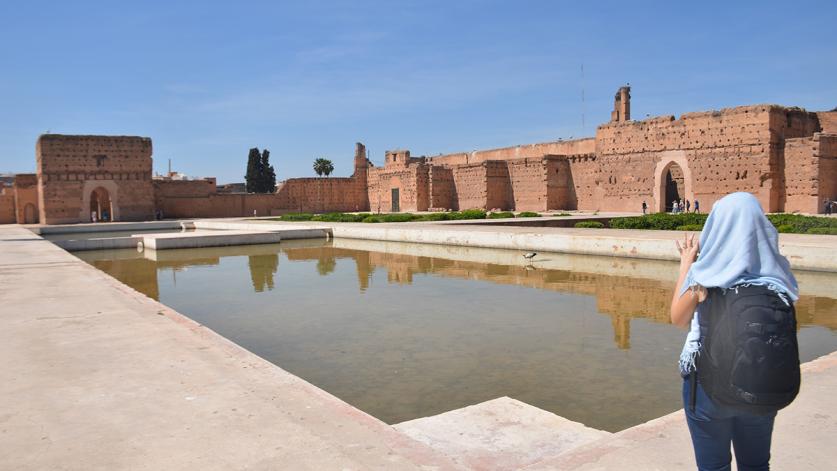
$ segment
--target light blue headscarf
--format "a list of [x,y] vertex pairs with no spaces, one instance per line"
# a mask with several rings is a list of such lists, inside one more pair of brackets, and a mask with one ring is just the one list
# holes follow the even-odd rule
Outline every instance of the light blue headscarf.
[[[688,289],[700,286],[707,288],[731,288],[742,285],[763,285],[774,291],[787,303],[786,296],[795,302],[798,298],[798,285],[786,258],[778,252],[778,231],[765,216],[757,199],[751,193],[737,192],[726,196],[715,203],[707,219],[700,237],[699,256],[690,268],[679,294],[683,295]],[[700,347],[699,338],[698,309],[692,320],[691,327],[680,360],[681,373],[687,373],[694,370],[694,360]]]

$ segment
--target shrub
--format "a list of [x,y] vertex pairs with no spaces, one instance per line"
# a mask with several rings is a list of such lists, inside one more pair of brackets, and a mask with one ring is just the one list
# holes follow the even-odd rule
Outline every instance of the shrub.
[[811,216],[805,216],[793,214],[771,214],[766,216],[777,229],[783,226],[789,226],[791,229],[785,228],[786,232],[799,233],[807,233],[814,228],[827,228],[832,227],[837,228],[837,219]]
[[448,213],[450,220],[456,220],[479,219],[486,219],[486,211],[479,209],[470,209],[468,210],[453,212]]
[[328,213],[320,214],[315,216],[311,219],[312,221],[333,222],[359,222],[371,215],[367,213],[363,214],[350,214],[337,212]]
[[282,215],[279,219],[283,221],[310,221],[313,217],[313,215],[309,213],[287,213],[289,214]]
[[395,213],[391,214],[370,215],[364,218],[361,222],[368,223],[375,223],[388,222],[392,223],[403,222],[408,222],[416,218],[416,216],[412,214],[408,213]]
[[808,229],[807,234],[814,234],[833,235],[837,235],[837,227],[816,227]]
[[779,233],[795,233],[794,228],[792,225],[788,224],[784,224],[780,225],[776,228]]
[[664,213],[657,213],[641,216],[616,218],[610,219],[610,227],[621,229],[643,229],[666,230],[677,230],[678,226],[697,225],[702,226],[707,218],[707,214],[687,213],[674,214]]
[[688,224],[686,225],[682,225],[677,227],[676,230],[681,231],[702,231],[704,225],[700,224]]
[[448,213],[440,212],[431,213],[422,215],[416,217],[415,221],[444,221],[450,219]]
[[596,221],[583,221],[575,224],[574,227],[579,228],[598,228],[596,229],[604,228],[604,224],[600,222]]
[[517,217],[521,217],[525,218],[532,217],[541,217],[541,214],[534,212],[529,211],[525,211],[518,214]]
[[515,217],[514,213],[506,211],[503,212],[493,212],[488,215],[489,220],[490,219],[496,219],[513,218]]

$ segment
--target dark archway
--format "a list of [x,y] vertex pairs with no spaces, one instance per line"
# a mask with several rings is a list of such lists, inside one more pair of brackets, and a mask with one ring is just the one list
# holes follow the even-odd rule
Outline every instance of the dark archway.
[[665,211],[669,212],[673,209],[673,201],[685,198],[685,181],[683,171],[679,165],[675,163],[671,163],[664,173],[664,195],[663,200]]
[[113,220],[112,204],[108,191],[102,187],[98,187],[92,191],[90,199],[90,215],[91,221],[102,222],[108,222]]

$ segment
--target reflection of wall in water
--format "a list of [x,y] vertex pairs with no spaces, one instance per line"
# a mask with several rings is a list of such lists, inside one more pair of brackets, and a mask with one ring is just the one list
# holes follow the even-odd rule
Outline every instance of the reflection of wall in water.
[[[610,316],[614,332],[614,341],[620,349],[630,349],[630,321],[634,318],[642,318],[661,323],[670,323],[669,312],[671,293],[675,279],[669,283],[651,279],[559,270],[532,269],[521,266],[493,264],[409,255],[355,250],[330,247],[296,248],[285,252],[290,260],[320,260],[324,257],[353,259],[356,263],[361,291],[365,291],[375,267],[387,268],[387,278],[390,283],[411,284],[414,274],[433,274],[449,277],[523,286],[540,289],[594,296],[597,302],[597,311]],[[810,296],[801,296],[797,304],[797,315],[800,325],[818,325],[837,330],[837,316],[827,314],[837,312],[837,300]]]
[[279,258],[277,253],[272,254],[254,255],[248,256],[248,264],[253,287],[256,292],[262,292],[267,288],[268,292],[274,288],[274,276],[278,270]]

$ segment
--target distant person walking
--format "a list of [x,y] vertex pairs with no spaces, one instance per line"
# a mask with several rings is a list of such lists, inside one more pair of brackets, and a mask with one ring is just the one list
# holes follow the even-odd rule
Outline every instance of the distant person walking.
[[699,206],[699,202],[696,198],[694,201],[694,211],[695,213],[699,213],[700,211]]
[[642,214],[645,215],[646,215],[647,211],[647,205],[646,201],[643,200],[642,203]]
[[826,199],[825,202],[825,214],[828,215],[832,214],[832,202],[830,199]]
[[799,391],[800,378],[794,302],[798,299],[798,285],[786,258],[779,253],[777,229],[766,218],[757,199],[749,193],[740,192],[728,195],[715,203],[705,224],[698,244],[693,235],[676,244],[681,257],[680,274],[674,292],[670,314],[672,323],[682,327],[691,326],[679,362],[683,383],[682,392],[686,418],[699,470],[730,470],[732,445],[739,470],[768,470],[773,426],[777,411],[791,403]]
[[672,203],[672,208],[671,212],[675,214],[677,213],[678,207],[678,202],[677,200],[673,200]]
[[690,202],[687,198],[685,201],[685,212],[688,213],[690,212]]

